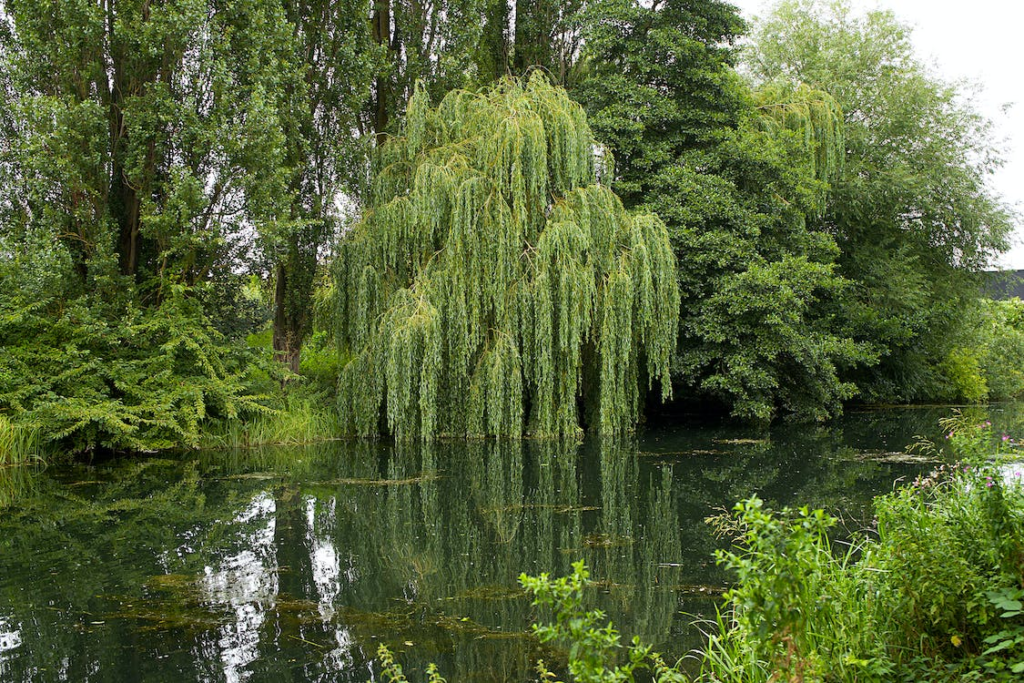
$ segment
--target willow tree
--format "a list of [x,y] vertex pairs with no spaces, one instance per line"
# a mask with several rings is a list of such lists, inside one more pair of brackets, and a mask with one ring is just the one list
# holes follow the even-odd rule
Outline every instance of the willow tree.
[[443,436],[573,436],[584,426],[603,433],[628,431],[638,419],[643,391],[659,384],[663,400],[670,394],[669,359],[675,343],[679,300],[672,252],[665,226],[653,215],[631,216],[608,188],[595,183],[595,144],[582,109],[537,73],[526,82],[505,79],[487,93],[452,92],[434,109],[420,88],[411,99],[404,131],[382,147],[366,217],[341,244],[337,277],[341,351],[348,360],[339,378],[339,405],[354,432],[366,436],[390,433],[401,439]]
[[805,184],[816,183],[817,187],[810,194],[802,208],[809,213],[820,213],[824,210],[829,188],[840,180],[844,166],[845,144],[845,131],[842,109],[836,100],[826,92],[815,89],[803,83],[776,82],[757,89],[752,96],[758,115],[755,120],[761,129],[776,136],[790,135],[794,144],[790,156]]

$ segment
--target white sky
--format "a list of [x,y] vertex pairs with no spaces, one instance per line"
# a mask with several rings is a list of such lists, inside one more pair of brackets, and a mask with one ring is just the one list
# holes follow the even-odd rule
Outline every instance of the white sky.
[[[1024,23],[1024,4],[1009,0],[850,0],[852,6],[858,10],[891,9],[899,20],[913,27],[912,37],[920,58],[932,66],[939,77],[949,81],[966,78],[981,84],[984,89],[975,103],[976,109],[996,123],[996,138],[1005,139],[1005,165],[992,179],[992,188],[1024,213],[1024,41],[1019,32]],[[1018,218],[1015,246],[1003,256],[997,266],[1024,270],[1024,226]],[[775,4],[770,0],[729,0],[750,20]],[[1012,105],[1005,112],[1004,105]]]

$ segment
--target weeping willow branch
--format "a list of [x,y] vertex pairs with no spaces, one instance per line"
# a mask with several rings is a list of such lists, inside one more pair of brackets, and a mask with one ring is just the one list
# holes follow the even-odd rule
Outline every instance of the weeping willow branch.
[[595,144],[581,108],[538,73],[527,82],[505,80],[486,93],[452,92],[434,109],[419,88],[409,104],[404,134],[384,144],[376,163],[371,205],[364,219],[341,244],[336,276],[340,348],[349,360],[339,378],[339,404],[352,432],[366,437],[389,433],[401,439],[447,436],[576,436],[585,425],[604,434],[630,431],[638,419],[643,391],[659,386],[663,399],[670,394],[668,363],[675,343],[679,305],[674,257],[664,225],[654,216],[631,216],[609,189],[595,183]]
[[773,132],[788,131],[797,137],[808,170],[808,176],[820,182],[822,188],[818,202],[823,205],[828,186],[837,181],[842,172],[845,153],[844,123],[842,110],[836,101],[828,94],[805,85],[770,84],[760,88],[755,94],[760,123],[763,128]]

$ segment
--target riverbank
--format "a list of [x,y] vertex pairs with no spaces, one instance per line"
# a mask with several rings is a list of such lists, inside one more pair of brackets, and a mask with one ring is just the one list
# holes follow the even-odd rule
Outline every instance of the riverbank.
[[[994,430],[990,421],[977,422],[958,415],[943,421],[945,449],[960,458],[875,500],[875,524],[852,541],[837,541],[833,533],[840,519],[809,507],[771,512],[757,495],[737,504],[732,515],[712,520],[718,530],[735,536],[734,548],[716,552],[718,564],[729,570],[735,580],[715,621],[707,623],[706,644],[691,654],[690,662],[669,666],[637,638],[626,649],[603,613],[583,609],[583,590],[589,575],[581,562],[568,577],[553,581],[544,574],[520,579],[538,604],[554,607],[554,620],[533,627],[539,638],[569,646],[567,667],[573,681],[632,680],[633,671],[648,670],[658,682],[769,683],[775,681],[821,681],[859,683],[867,681],[1018,681],[1024,672],[1024,486],[1020,444],[1008,434]],[[380,651],[395,680],[404,680],[389,651]],[[940,446],[921,440],[914,450],[936,453]]]

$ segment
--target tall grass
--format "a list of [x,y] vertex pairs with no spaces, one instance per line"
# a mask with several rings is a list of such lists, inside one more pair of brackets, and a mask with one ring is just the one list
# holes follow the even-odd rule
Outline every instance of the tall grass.
[[0,466],[20,465],[41,458],[41,441],[38,435],[38,429],[28,425],[18,424],[0,414]]
[[302,396],[292,395],[286,397],[282,408],[272,413],[260,415],[253,419],[245,421],[236,420],[226,421],[208,430],[201,440],[201,448],[248,448],[257,446],[278,445],[290,446],[317,443],[337,438],[341,433],[342,426],[334,403],[315,396]]

